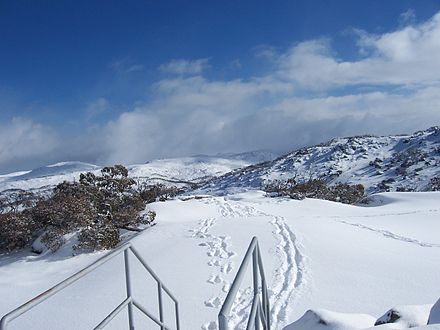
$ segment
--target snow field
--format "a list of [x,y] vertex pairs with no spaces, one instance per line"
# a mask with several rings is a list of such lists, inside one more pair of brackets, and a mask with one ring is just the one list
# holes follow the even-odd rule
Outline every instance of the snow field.
[[[182,329],[216,329],[217,314],[252,237],[258,236],[271,298],[271,316],[274,329],[315,329],[288,326],[312,309],[336,322],[339,327],[317,329],[347,329],[347,324],[356,323],[358,329],[372,327],[371,320],[378,318],[393,306],[433,304],[440,296],[437,284],[440,277],[440,241],[437,237],[440,229],[439,212],[440,193],[388,193],[376,195],[373,206],[350,206],[319,200],[300,201],[266,198],[262,192],[254,191],[230,196],[160,202],[151,205],[157,213],[157,224],[132,240],[135,247],[178,299],[180,306]],[[93,327],[123,299],[125,294],[122,258],[111,261],[70,288],[39,306],[36,310],[13,323],[11,329],[87,329]],[[2,315],[81,268],[103,254],[99,253],[66,258],[61,250],[53,255],[31,256],[24,253],[4,256],[0,259],[0,294],[8,299],[0,299],[0,311]],[[132,257],[132,270],[134,281],[134,295],[145,307],[158,315],[156,285]],[[249,312],[252,295],[251,274],[249,270],[232,310],[230,321],[235,329],[244,329]],[[122,313],[108,329],[125,329],[126,313]],[[165,320],[171,325],[174,321],[171,301],[165,299],[166,307]],[[137,324],[155,328],[136,311],[135,316]],[[316,312],[308,312],[306,322],[316,321]],[[347,317],[347,313],[372,315],[369,317]]]

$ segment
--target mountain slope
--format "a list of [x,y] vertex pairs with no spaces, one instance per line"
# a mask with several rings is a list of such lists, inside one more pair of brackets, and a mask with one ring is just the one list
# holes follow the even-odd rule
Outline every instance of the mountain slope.
[[212,180],[199,190],[203,192],[224,194],[228,191],[239,190],[245,188],[261,188],[264,182],[272,180],[286,180],[294,177],[298,183],[311,179],[320,178],[331,184],[339,183],[364,184],[368,193],[387,191],[405,190],[422,191],[426,189],[431,179],[436,176],[440,176],[440,127],[433,127],[427,130],[418,132],[411,135],[385,136],[359,136],[334,139],[326,143],[311,147],[307,147],[285,155],[274,160],[237,170]]
[[[227,154],[215,156],[201,155],[189,157],[175,158],[154,160],[143,164],[131,165],[127,166],[130,176],[137,180],[152,183],[160,183],[184,186],[199,184],[213,178],[229,172],[235,169],[242,168],[263,160],[271,160],[277,157],[275,154],[267,151],[255,151],[251,152],[236,154]],[[89,172],[98,172],[102,168],[95,165],[75,161],[71,162],[64,162],[42,167],[32,170],[0,175],[0,191],[12,189],[24,189],[41,190],[48,189],[63,181],[69,181],[78,180],[80,173]]]

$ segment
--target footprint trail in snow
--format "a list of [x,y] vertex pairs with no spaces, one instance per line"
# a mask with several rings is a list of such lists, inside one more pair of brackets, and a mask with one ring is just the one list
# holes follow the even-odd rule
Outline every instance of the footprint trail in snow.
[[[213,204],[217,206],[222,217],[235,219],[240,218],[258,217],[266,218],[274,228],[273,233],[277,243],[275,249],[279,264],[272,276],[272,286],[269,290],[271,309],[271,317],[273,328],[276,329],[286,321],[295,298],[300,295],[305,283],[304,279],[306,271],[305,262],[301,249],[298,245],[297,238],[286,222],[285,218],[266,213],[259,210],[247,203],[245,204],[238,201],[229,201],[224,198],[213,198],[204,202],[208,204]],[[238,293],[231,311],[230,320],[230,324],[236,329],[245,329],[247,322],[253,298],[253,288],[249,287],[242,287]],[[201,244],[208,248],[208,255],[225,255],[224,252],[219,251],[221,246],[220,242],[211,239],[211,243]],[[220,297],[213,297],[204,304],[210,307],[221,307],[217,303]],[[222,272],[226,274],[234,270],[231,264],[223,263],[220,267]],[[210,329],[217,322],[213,322],[203,325],[201,329]],[[207,264],[211,265],[220,266],[219,261],[212,260]],[[228,292],[230,284],[228,282],[223,288],[223,292]],[[213,276],[209,281],[215,283],[220,277]]]

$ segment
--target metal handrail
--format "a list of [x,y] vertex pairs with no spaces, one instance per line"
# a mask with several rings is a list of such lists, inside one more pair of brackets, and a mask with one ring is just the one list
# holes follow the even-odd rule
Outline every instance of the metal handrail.
[[[270,306],[268,296],[267,287],[260,250],[257,237],[253,237],[237,273],[220,311],[218,315],[219,330],[229,330],[228,320],[232,307],[234,301],[236,297],[251,257],[253,262],[253,283],[254,295],[246,329],[249,330],[253,328],[259,330],[262,324],[264,330],[270,330]],[[261,278],[261,293],[260,290],[259,278]]]
[[[147,264],[136,249],[129,242],[112,251],[95,261],[91,264],[32,299],[3,316],[0,322],[0,330],[7,330],[9,323],[54,295],[104,264],[124,252],[124,263],[126,287],[126,299],[122,302],[105,318],[94,328],[95,330],[102,329],[118,314],[128,306],[128,318],[130,330],[134,330],[133,306],[135,307],[159,326],[161,330],[170,330],[172,329],[164,324],[163,311],[162,290],[173,300],[175,307],[175,322],[176,330],[180,330],[180,325],[178,303],[177,299],[172,295],[168,288],[164,285],[160,279]],[[156,317],[136,301],[132,296],[129,257],[129,250],[133,254],[152,277],[157,282],[158,288],[159,318]]]

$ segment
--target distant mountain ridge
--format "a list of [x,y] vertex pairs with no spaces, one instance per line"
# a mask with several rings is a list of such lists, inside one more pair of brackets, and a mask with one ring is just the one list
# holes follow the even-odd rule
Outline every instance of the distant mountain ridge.
[[[271,151],[255,151],[235,154],[201,155],[188,157],[153,160],[147,163],[127,166],[130,175],[137,180],[152,183],[161,183],[188,188],[190,193],[225,194],[230,192],[251,189],[261,189],[265,183],[274,180],[286,180],[293,177],[298,183],[319,178],[331,184],[344,183],[364,185],[368,194],[385,191],[421,191],[428,190],[431,178],[440,176],[440,128],[435,126],[425,130],[406,135],[377,136],[367,135],[339,138],[335,138],[325,143],[309,147],[305,147],[278,157]],[[62,162],[32,170],[0,175],[0,191],[11,189],[44,189],[49,188],[65,180],[72,181],[78,179],[81,172],[92,171],[98,172],[102,167],[80,162]]]
[[[225,154],[212,156],[208,155],[201,155],[186,157],[153,160],[143,164],[127,165],[129,175],[137,180],[152,183],[161,183],[186,187],[196,184],[200,184],[213,178],[224,174],[236,169],[248,166],[255,163],[276,158],[279,155],[268,151],[253,151],[236,154]],[[48,189],[63,181],[69,181],[78,180],[80,173],[91,171],[92,172],[99,172],[102,167],[87,163],[76,161],[70,161],[68,162],[62,162],[37,168],[32,170],[0,175],[0,191],[15,189],[34,190]]]
[[281,156],[276,159],[233,171],[222,176],[213,179],[198,190],[204,193],[224,194],[231,191],[253,188],[260,189],[265,182],[273,180],[286,180],[294,177],[297,182],[303,182],[313,179],[322,179],[331,184],[342,183],[363,184],[368,194],[384,191],[408,190],[415,191],[422,191],[427,189],[432,177],[440,176],[440,129],[437,125],[426,130],[407,135],[376,136],[368,135],[339,138],[315,146],[302,148],[296,151]]

